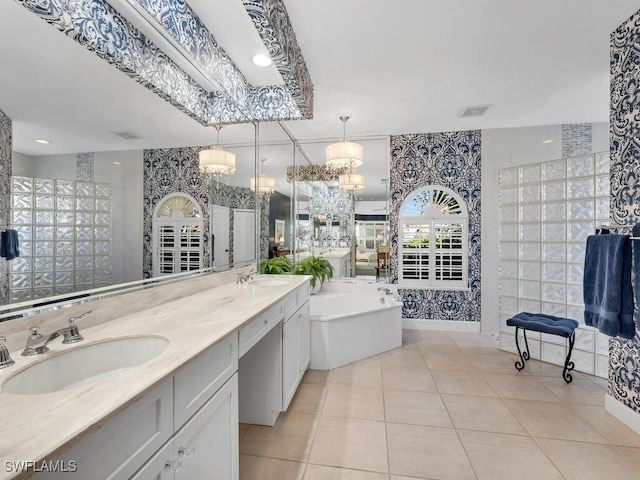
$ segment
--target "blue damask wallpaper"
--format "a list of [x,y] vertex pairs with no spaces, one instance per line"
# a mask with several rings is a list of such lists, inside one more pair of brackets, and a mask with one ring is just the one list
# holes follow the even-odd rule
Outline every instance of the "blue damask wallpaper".
[[[203,212],[204,233],[204,266],[210,266],[210,205],[218,205],[230,208],[230,225],[233,225],[233,209],[255,209],[255,194],[248,188],[233,187],[220,182],[212,181],[211,176],[200,171],[198,156],[200,150],[208,147],[187,147],[183,148],[144,150],[144,178],[143,182],[144,200],[143,270],[145,279],[152,276],[152,217],[154,209],[160,200],[169,194],[181,192],[189,194],[197,200]],[[266,212],[261,219],[261,231],[268,231],[269,196],[263,195],[261,199],[261,212]],[[233,228],[230,232],[230,261],[233,265]],[[262,255],[266,256],[268,247],[267,238],[262,241]]]
[[210,263],[210,237],[209,178],[199,170],[198,153],[201,148],[195,147],[184,147],[186,148],[144,150],[143,159],[144,163],[143,178],[144,205],[143,212],[144,229],[143,246],[143,266],[144,278],[152,277],[152,222],[153,212],[157,204],[167,195],[180,192],[187,193],[197,200],[203,212],[203,219],[204,229],[203,236],[204,242],[203,246],[204,254],[203,264],[207,267]]
[[[631,225],[640,222],[640,106],[638,99],[640,91],[640,16],[638,12],[611,34],[610,65],[611,112],[610,116],[611,200],[611,220],[613,225]],[[640,339],[636,331],[635,338],[628,340],[618,337],[610,339],[609,350],[609,394],[636,412],[640,413]]]
[[391,248],[390,277],[395,284],[398,279],[398,219],[400,206],[412,192],[426,185],[441,185],[452,189],[466,201],[469,214],[469,291],[455,291],[400,289],[403,300],[403,318],[480,322],[480,237],[481,139],[480,130],[442,133],[400,135],[391,137],[390,193],[391,199],[390,227],[391,231]]
[[[12,167],[12,121],[0,109],[0,230],[8,227],[10,210],[10,195]],[[8,300],[8,267],[6,259],[0,257],[0,304],[5,304]]]
[[273,59],[283,77],[284,85],[252,87],[247,81],[197,16],[184,0],[136,0],[177,43],[183,50],[221,90],[210,93],[200,85],[108,3],[102,0],[15,0],[68,36],[201,123],[205,124],[243,122],[257,120],[288,120],[312,117],[313,91],[311,79],[294,36],[287,35],[292,31],[286,10],[280,0],[256,0],[247,8],[269,51],[275,55]]

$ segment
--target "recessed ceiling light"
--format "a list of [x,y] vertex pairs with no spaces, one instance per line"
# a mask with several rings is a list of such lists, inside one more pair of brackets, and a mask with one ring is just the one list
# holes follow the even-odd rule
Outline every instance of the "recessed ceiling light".
[[271,58],[267,55],[263,54],[257,54],[252,57],[252,62],[256,65],[262,67],[266,67],[271,66],[272,62]]
[[50,144],[51,142],[49,140],[43,139],[36,139],[35,142],[41,144]]
[[547,139],[542,141],[543,144],[550,144],[554,142],[554,140],[552,139]]
[[121,165],[121,162],[117,161],[113,161],[112,164],[117,165]]

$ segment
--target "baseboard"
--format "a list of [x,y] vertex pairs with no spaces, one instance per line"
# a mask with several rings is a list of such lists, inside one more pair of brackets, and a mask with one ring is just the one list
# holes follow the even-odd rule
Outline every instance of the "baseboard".
[[450,321],[422,319],[408,319],[402,318],[402,329],[427,330],[447,331],[464,332],[480,333],[480,322]]
[[628,427],[635,431],[638,434],[640,434],[640,413],[636,412],[617,400],[611,395],[607,394],[605,398],[605,410],[616,418]]

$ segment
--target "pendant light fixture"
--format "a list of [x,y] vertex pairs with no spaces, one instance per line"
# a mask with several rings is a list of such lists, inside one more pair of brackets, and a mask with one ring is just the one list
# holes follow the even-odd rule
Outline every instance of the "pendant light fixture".
[[202,171],[210,173],[216,177],[216,183],[221,178],[227,178],[235,173],[236,169],[235,164],[235,154],[223,150],[219,143],[219,135],[222,125],[216,123],[214,127],[216,130],[216,145],[210,148],[201,150],[199,153],[199,166]]
[[254,177],[251,178],[250,188],[253,192],[257,191],[262,194],[271,194],[275,189],[275,181],[273,178],[264,176],[263,171],[264,167],[265,157],[260,160],[261,164],[260,169],[260,174],[258,178]]
[[345,191],[350,192],[356,192],[365,187],[365,178],[362,174],[348,173],[339,175],[338,179],[339,183],[339,188]]
[[325,150],[325,165],[331,169],[338,170],[347,168],[352,171],[363,163],[363,146],[359,144],[347,141],[346,136],[346,122],[350,119],[349,115],[343,114],[339,118],[343,123],[343,137],[339,142],[328,145]]

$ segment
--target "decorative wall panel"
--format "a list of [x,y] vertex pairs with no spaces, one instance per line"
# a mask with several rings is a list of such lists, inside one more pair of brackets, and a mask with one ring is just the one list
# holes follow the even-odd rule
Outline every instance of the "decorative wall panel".
[[[610,65],[611,112],[610,116],[611,192],[611,224],[630,226],[640,221],[640,128],[640,104],[637,99],[640,94],[640,64],[638,60],[640,53],[640,12],[638,12],[611,34]],[[609,393],[620,402],[640,414],[640,339],[637,333],[634,339],[612,338],[609,343]],[[638,248],[637,241],[633,248]]]
[[467,321],[480,322],[480,221],[481,139],[480,130],[442,133],[391,136],[391,159],[390,184],[391,206],[390,222],[391,232],[391,250],[390,277],[395,284],[398,279],[398,218],[400,206],[410,193],[424,185],[440,185],[448,187],[461,196],[467,204],[469,215],[469,291],[399,289],[404,301],[403,318]]
[[144,150],[143,156],[144,166],[143,182],[144,202],[143,216],[144,222],[143,255],[143,266],[144,278],[149,278],[152,274],[152,224],[153,212],[158,202],[169,194],[182,192],[188,194],[196,200],[203,212],[203,244],[204,250],[203,265],[210,266],[209,178],[199,170],[198,152],[202,149],[197,147],[184,147],[186,148]]
[[94,182],[94,152],[88,152],[86,153],[77,153],[77,160],[76,179],[81,181]]
[[[168,194],[180,192],[186,193],[196,199],[203,211],[204,231],[204,250],[203,265],[210,266],[210,205],[218,205],[230,208],[230,225],[233,225],[233,209],[255,209],[255,193],[248,188],[233,187],[220,182],[211,181],[211,177],[200,171],[198,156],[200,150],[207,147],[186,147],[184,148],[145,150],[143,155],[144,161],[144,178],[143,182],[144,204],[143,272],[146,279],[152,275],[152,215],[157,203]],[[263,215],[261,222],[262,231],[268,231],[268,220],[269,200],[268,196],[261,196],[261,211]],[[261,254],[266,255],[268,247],[266,238],[261,240]],[[230,234],[231,263],[233,261],[233,228]]]
[[[10,191],[12,168],[12,124],[11,119],[0,110],[0,229],[7,228],[9,224],[10,206]],[[0,305],[8,302],[8,263],[6,259],[0,257]]]
[[571,157],[585,155],[589,155],[593,152],[592,141],[592,130],[593,128],[591,124],[564,124],[562,127],[562,157]]
[[[245,0],[243,3],[261,38],[284,81],[289,93],[295,102],[300,111],[302,118],[313,118],[313,105],[314,91],[312,82],[283,1],[279,0]],[[259,102],[256,108],[263,109]],[[261,92],[256,98],[264,97]]]
[[[15,0],[25,7],[141,84],[203,124],[243,122],[257,120],[287,120],[312,117],[313,91],[312,84],[294,36],[288,41],[287,33],[291,29],[285,8],[270,8],[272,1],[264,1],[264,11],[277,12],[274,18],[265,17],[261,27],[272,32],[271,45],[278,40],[288,43],[278,45],[286,54],[277,56],[274,60],[282,72],[295,72],[284,77],[285,85],[251,87],[197,16],[183,0],[138,0],[138,2],[181,47],[186,55],[196,62],[207,77],[223,90],[210,93],[192,78],[109,4],[100,0],[88,2],[80,0]],[[277,46],[269,49],[275,51]]]

